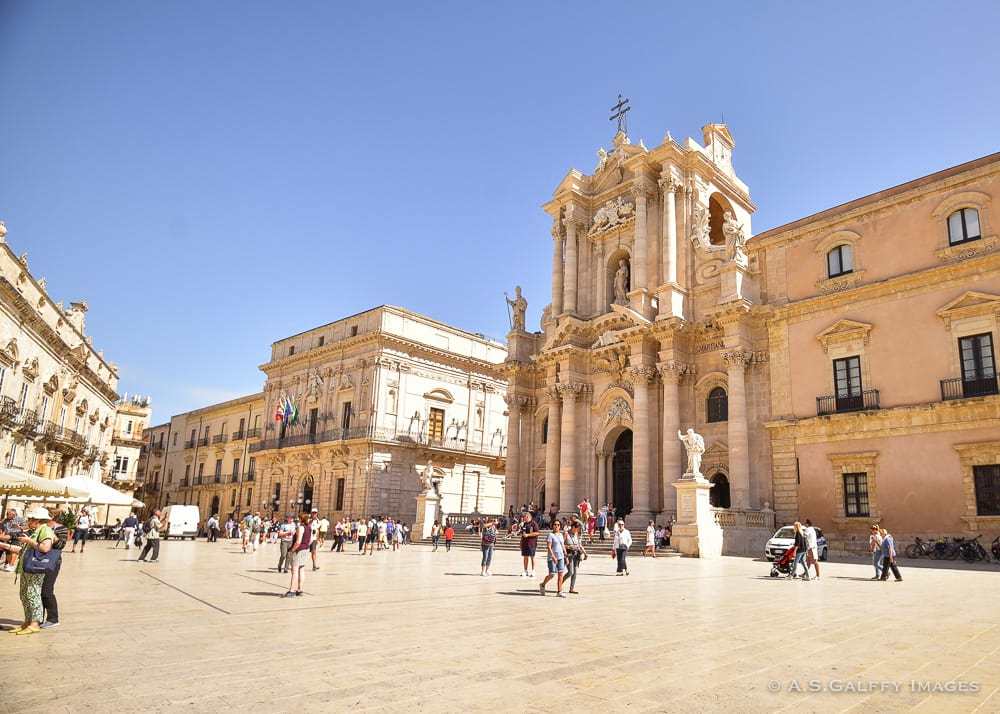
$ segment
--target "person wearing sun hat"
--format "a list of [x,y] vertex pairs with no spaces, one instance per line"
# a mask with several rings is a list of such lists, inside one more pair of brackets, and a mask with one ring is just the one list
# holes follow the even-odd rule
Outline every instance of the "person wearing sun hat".
[[43,554],[50,551],[55,540],[55,531],[47,524],[51,516],[45,507],[35,506],[28,509],[25,516],[32,534],[18,538],[21,544],[20,555],[16,569],[20,582],[20,597],[24,612],[24,622],[22,626],[13,630],[13,634],[18,635],[34,634],[40,631],[40,624],[43,618],[42,590],[45,573],[24,573],[24,559],[31,549]]

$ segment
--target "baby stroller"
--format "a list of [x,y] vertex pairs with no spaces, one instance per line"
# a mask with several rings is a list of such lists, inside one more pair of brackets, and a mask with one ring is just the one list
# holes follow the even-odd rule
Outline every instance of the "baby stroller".
[[779,575],[785,575],[789,574],[796,555],[797,547],[793,545],[786,550],[782,556],[774,561],[770,573],[770,577],[779,577]]

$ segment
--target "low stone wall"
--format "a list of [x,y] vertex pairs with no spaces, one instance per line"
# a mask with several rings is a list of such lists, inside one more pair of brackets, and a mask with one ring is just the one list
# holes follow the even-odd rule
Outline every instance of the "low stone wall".
[[722,549],[723,555],[763,557],[764,549],[769,538],[773,535],[774,531],[770,529],[745,527],[723,527],[723,542]]

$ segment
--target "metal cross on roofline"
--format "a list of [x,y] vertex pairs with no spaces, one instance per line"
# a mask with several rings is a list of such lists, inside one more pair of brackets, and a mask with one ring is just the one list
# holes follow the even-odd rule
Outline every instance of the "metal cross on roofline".
[[615,121],[617,118],[617,131],[627,134],[627,114],[630,110],[629,102],[629,98],[624,98],[619,94],[617,104],[610,109],[614,113],[609,117],[609,121]]

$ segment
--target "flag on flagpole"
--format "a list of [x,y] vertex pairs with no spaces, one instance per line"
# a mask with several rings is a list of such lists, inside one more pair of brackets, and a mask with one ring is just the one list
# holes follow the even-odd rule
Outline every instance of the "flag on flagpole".
[[274,421],[278,422],[282,421],[283,417],[283,403],[284,397],[282,396],[276,404],[276,409],[274,415]]

